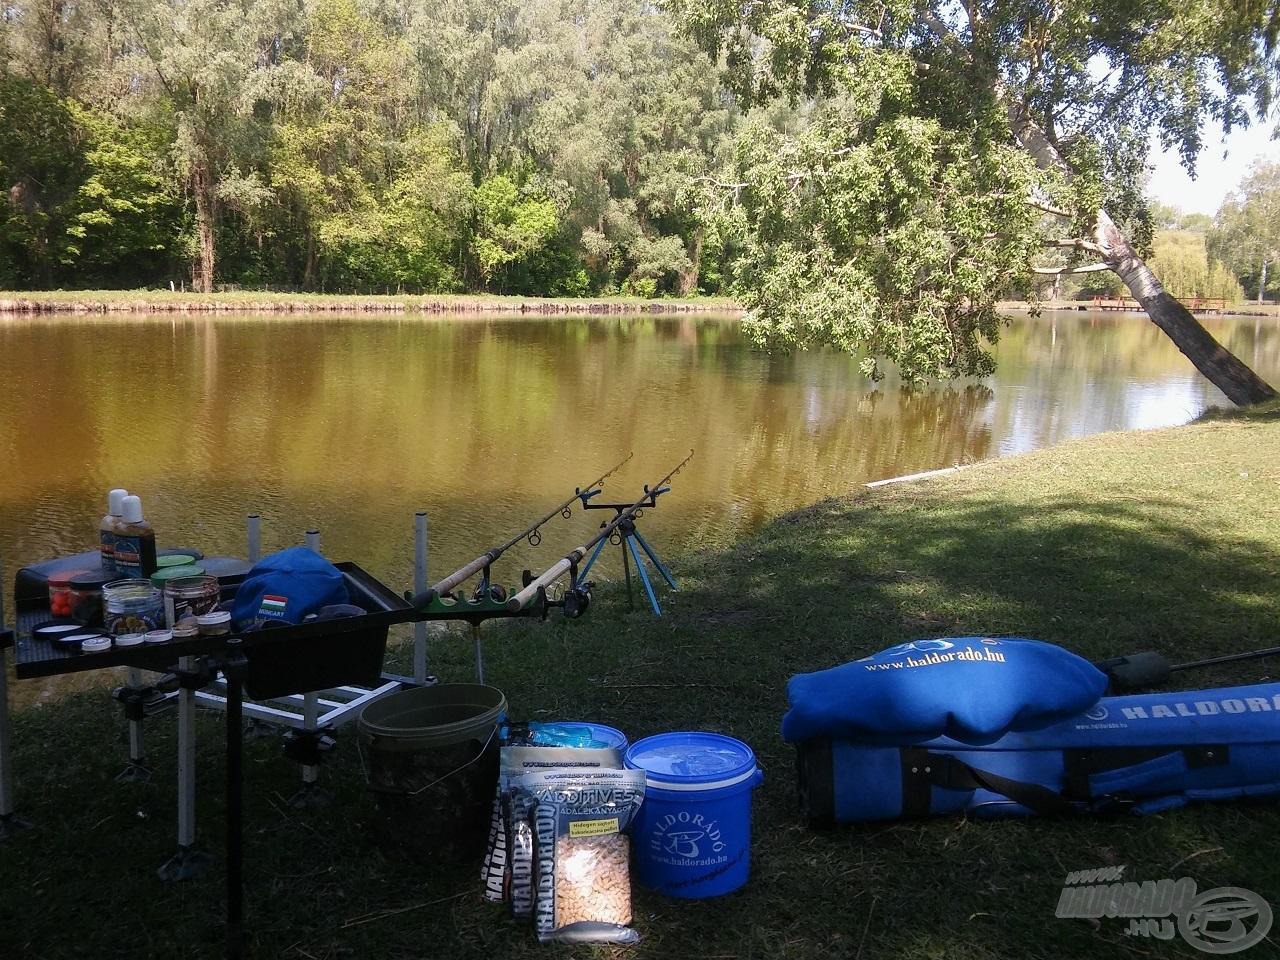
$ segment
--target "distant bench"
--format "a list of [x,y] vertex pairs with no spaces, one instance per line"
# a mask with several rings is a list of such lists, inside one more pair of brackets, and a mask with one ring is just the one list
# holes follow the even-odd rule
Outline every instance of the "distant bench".
[[[1091,301],[1089,309],[1108,311],[1143,311],[1142,305],[1134,298],[1125,296],[1117,297],[1108,297],[1094,296]],[[1175,297],[1193,313],[1222,313],[1226,308],[1228,301],[1224,298],[1198,297],[1183,298]]]

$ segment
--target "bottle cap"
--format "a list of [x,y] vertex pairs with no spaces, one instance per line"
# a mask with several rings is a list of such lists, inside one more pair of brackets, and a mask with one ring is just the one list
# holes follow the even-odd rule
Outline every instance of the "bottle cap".
[[205,614],[198,615],[196,619],[199,626],[205,627],[210,626],[216,626],[230,623],[231,619],[231,615],[229,611],[215,611]]
[[136,632],[117,635],[114,639],[115,645],[119,647],[129,647],[141,645],[145,642],[145,634]]
[[115,516],[122,516],[123,499],[128,495],[127,490],[120,488],[116,488],[109,491],[109,514]]
[[122,503],[123,511],[121,515],[123,520],[127,523],[139,523],[143,521],[142,503],[139,497],[134,495],[129,495],[124,497]]

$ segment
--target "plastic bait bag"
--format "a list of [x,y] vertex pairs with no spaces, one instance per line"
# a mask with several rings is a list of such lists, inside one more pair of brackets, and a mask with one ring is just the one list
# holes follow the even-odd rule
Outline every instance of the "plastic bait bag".
[[[645,771],[600,769],[547,769],[523,771],[510,776],[510,791],[513,808],[524,812],[534,850],[534,927],[540,942],[586,942],[631,944],[639,941],[639,934],[631,927],[630,846],[627,834],[644,798]],[[513,846],[525,839],[513,833]]]

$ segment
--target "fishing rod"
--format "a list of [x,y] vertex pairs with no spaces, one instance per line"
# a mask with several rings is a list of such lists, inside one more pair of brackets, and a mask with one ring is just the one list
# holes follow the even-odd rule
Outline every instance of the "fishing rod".
[[480,555],[422,593],[415,596],[406,596],[414,607],[425,608],[437,597],[445,596],[457,586],[485,570],[500,558],[509,548],[526,539],[536,542],[539,528],[559,514],[569,517],[573,504],[581,498],[584,491],[592,491],[601,486],[607,478],[614,474],[632,458],[633,453],[629,453],[626,457],[584,488],[576,488],[573,495],[550,510],[540,518],[501,544]]
[[598,533],[585,544],[571,551],[536,578],[528,582],[522,590],[506,602],[512,612],[523,610],[543,595],[548,587],[568,572],[572,572],[575,582],[577,578],[577,565],[595,545],[611,535],[624,522],[635,517],[640,510],[651,505],[654,497],[695,455],[692,449],[688,455],[665,476],[654,484],[644,486],[644,493],[634,504],[620,511],[615,518],[602,526]]
[[1161,654],[1155,651],[1146,651],[1102,661],[1094,664],[1107,675],[1113,692],[1149,688],[1161,685],[1175,672],[1199,669],[1220,664],[1266,658],[1280,654],[1280,646],[1235,653],[1178,664],[1173,664]]

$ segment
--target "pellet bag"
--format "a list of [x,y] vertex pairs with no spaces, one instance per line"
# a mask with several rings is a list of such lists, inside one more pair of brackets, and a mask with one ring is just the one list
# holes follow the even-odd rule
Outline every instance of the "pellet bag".
[[510,777],[511,799],[524,810],[535,854],[534,914],[535,930],[541,942],[600,943],[632,944],[639,941],[639,934],[631,927],[630,844],[627,834],[644,798],[645,771],[633,770],[527,770]]
[[512,778],[524,771],[538,769],[565,769],[623,768],[622,753],[614,748],[535,746],[505,746],[501,748],[499,778],[488,846],[482,872],[485,899],[492,902],[510,901],[512,915],[519,919],[531,918],[533,909],[533,886],[534,844],[528,816],[531,799],[526,793],[513,798],[511,791]]

